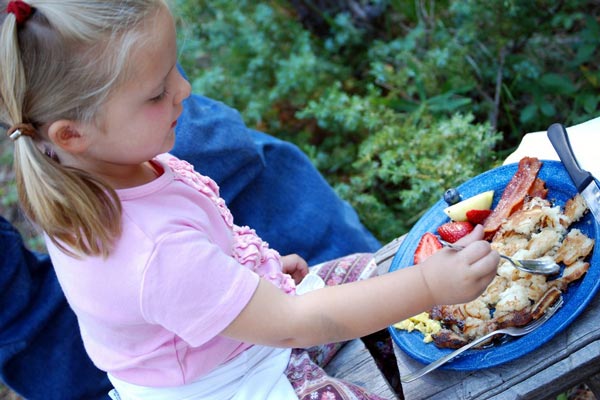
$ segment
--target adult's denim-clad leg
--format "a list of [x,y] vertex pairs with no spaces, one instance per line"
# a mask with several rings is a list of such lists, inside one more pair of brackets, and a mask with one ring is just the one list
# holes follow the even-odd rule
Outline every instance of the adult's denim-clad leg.
[[[237,111],[217,101],[195,95],[186,100],[185,110],[177,125],[174,154],[193,163],[197,170],[215,179],[238,224],[253,227],[271,246],[283,254],[298,253],[312,264],[357,252],[370,252],[379,248],[379,242],[364,228],[351,206],[339,198],[302,152],[296,146],[246,127]],[[68,307],[47,257],[31,253],[25,249],[19,236],[6,221],[2,219],[0,287],[0,380],[27,399],[35,400],[106,399],[110,386],[104,374],[93,366],[84,351],[75,317]]]
[[355,252],[373,252],[381,245],[362,224],[354,209],[337,195],[303,152],[293,144],[246,127],[237,111],[219,102],[194,94],[185,106],[183,117],[178,123],[176,143],[173,153],[179,157],[190,161],[198,171],[213,178],[220,186],[222,196],[232,211],[236,224],[253,227],[261,237],[282,254],[298,253],[311,265]]
[[46,255],[33,253],[24,248],[20,235],[4,218],[0,217],[0,378],[13,390],[27,399],[85,400],[108,399],[107,395],[110,385],[105,373],[97,369],[86,355],[80,336],[75,316],[69,307],[59,286],[49,259]]

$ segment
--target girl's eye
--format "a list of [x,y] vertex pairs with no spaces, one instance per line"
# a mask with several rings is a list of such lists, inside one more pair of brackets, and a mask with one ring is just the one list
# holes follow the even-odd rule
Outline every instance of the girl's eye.
[[151,102],[158,102],[164,99],[168,93],[169,92],[165,89],[157,96],[150,99]]

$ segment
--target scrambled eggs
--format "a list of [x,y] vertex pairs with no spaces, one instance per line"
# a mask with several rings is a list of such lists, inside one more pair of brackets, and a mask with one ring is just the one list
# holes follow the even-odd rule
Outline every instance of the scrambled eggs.
[[428,312],[423,312],[419,314],[397,323],[393,325],[394,328],[408,331],[409,332],[416,330],[424,334],[424,338],[423,340],[426,344],[432,341],[431,335],[436,333],[441,330],[441,325],[439,321],[430,319]]

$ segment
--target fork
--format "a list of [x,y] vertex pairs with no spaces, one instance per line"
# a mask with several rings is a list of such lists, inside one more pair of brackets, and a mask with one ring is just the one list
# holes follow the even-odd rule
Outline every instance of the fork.
[[[536,259],[530,259],[518,260],[503,254],[499,254],[500,257],[508,261],[516,268],[526,272],[534,274],[553,275],[557,274],[560,270],[560,266],[552,260]],[[456,250],[460,250],[464,249],[464,246],[453,244],[440,239],[439,240],[443,246]]]
[[550,319],[563,304],[562,295],[551,307],[547,308],[543,315],[537,319],[524,326],[518,327],[511,327],[495,330],[471,342],[441,358],[431,363],[419,370],[401,377],[401,382],[407,383],[415,380],[445,364],[467,350],[487,340],[492,337],[500,334],[504,334],[512,336],[523,336],[533,331]]

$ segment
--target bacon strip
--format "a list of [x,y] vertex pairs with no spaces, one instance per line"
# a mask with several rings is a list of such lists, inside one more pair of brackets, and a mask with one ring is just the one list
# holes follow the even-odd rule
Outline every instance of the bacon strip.
[[485,238],[490,240],[499,228],[504,220],[510,216],[514,210],[519,209],[522,205],[526,196],[534,183],[542,164],[536,157],[525,157],[520,160],[518,169],[506,187],[497,205],[484,223],[484,230]]
[[536,178],[528,193],[529,197],[538,197],[542,199],[546,199],[548,191],[546,187],[545,181],[539,178]]

